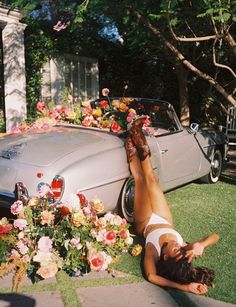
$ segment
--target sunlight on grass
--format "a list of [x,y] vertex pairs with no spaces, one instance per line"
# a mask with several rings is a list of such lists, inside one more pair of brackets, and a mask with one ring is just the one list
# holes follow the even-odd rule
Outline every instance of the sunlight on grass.
[[177,230],[181,233],[186,241],[194,241],[212,232],[217,232],[220,236],[220,242],[215,246],[208,249],[202,259],[195,261],[195,264],[209,267],[215,270],[216,274],[216,289],[209,289],[209,296],[216,299],[232,302],[236,303],[236,287],[235,278],[236,280],[235,263],[236,250],[235,235],[236,199],[236,186],[220,182],[214,185],[195,184],[194,183],[177,190],[167,193],[167,198],[174,216],[175,226]]

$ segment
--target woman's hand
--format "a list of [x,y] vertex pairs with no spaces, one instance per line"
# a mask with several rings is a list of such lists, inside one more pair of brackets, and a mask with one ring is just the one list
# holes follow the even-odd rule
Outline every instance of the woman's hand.
[[208,289],[207,285],[199,283],[193,283],[195,282],[191,283],[187,285],[186,284],[186,289],[185,291],[200,295],[203,294],[207,293]]
[[193,259],[194,258],[201,257],[203,253],[204,249],[203,243],[202,245],[200,242],[197,242],[193,244],[191,249],[186,251],[186,253],[185,257],[188,258],[188,262],[190,263]]

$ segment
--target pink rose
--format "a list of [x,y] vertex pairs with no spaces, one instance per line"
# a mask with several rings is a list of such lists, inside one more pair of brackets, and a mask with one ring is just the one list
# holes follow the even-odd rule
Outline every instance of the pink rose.
[[43,212],[42,210],[41,217],[41,225],[46,225],[44,224],[51,225],[53,223],[54,219],[54,214],[52,212],[45,210]]
[[48,278],[54,277],[56,274],[58,270],[58,268],[56,264],[54,263],[49,264],[44,266],[41,266],[37,271],[36,273],[40,276],[45,279]]
[[44,110],[46,106],[46,102],[38,102],[36,106],[37,110],[42,111]]
[[18,240],[17,247],[18,249],[21,254],[24,255],[28,253],[29,249],[27,245],[26,246],[22,240],[20,240],[19,242]]
[[18,219],[14,220],[14,224],[13,222],[14,227],[20,229],[18,230],[23,230],[27,225],[27,221],[24,219]]
[[45,237],[41,237],[38,242],[38,249],[42,252],[47,252],[51,250],[52,246],[52,240],[47,236],[43,236]]
[[93,116],[87,116],[83,119],[82,124],[82,125],[87,127],[91,125],[94,119]]
[[103,88],[102,91],[102,95],[104,96],[108,96],[110,91],[108,88]]
[[102,253],[93,253],[89,258],[90,267],[92,271],[96,271],[97,272],[101,270],[103,266],[105,261],[104,257]]
[[16,201],[12,204],[10,209],[12,214],[16,215],[20,213],[22,210],[23,212],[24,207],[23,206],[23,202],[19,200]]
[[92,115],[93,113],[93,109],[89,107],[86,107],[82,108],[82,110],[85,115]]
[[57,119],[61,118],[60,113],[55,109],[53,109],[49,111],[49,117],[56,119]]

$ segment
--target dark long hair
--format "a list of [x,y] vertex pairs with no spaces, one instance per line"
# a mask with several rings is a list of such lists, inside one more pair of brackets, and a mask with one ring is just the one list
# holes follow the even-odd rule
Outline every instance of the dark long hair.
[[215,275],[214,271],[205,267],[194,266],[192,263],[188,263],[188,259],[184,257],[186,252],[182,247],[181,251],[183,258],[178,261],[170,257],[166,260],[164,260],[163,248],[165,246],[163,245],[160,258],[157,263],[158,275],[159,275],[165,278],[181,284],[187,284],[193,282],[195,282],[203,284],[207,284],[208,286],[212,286]]

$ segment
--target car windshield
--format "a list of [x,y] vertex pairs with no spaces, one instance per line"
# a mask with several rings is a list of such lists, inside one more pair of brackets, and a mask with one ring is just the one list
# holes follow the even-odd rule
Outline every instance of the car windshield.
[[160,102],[145,100],[141,101],[136,101],[134,107],[139,115],[144,114],[150,116],[151,126],[153,128],[154,134],[159,135],[161,135],[165,133],[169,133],[177,131],[179,131],[179,127],[174,110],[172,109],[168,103],[164,102]]
[[[122,98],[118,97],[114,97],[109,99],[113,102],[113,101],[120,100],[129,101],[129,108],[134,108],[138,115],[148,115],[150,119],[151,123],[151,127],[153,130],[154,135],[160,135],[172,133],[180,130],[180,128],[178,120],[174,110],[169,103],[164,101],[160,101],[156,99],[134,98],[128,98],[124,97]],[[107,98],[99,99],[93,102],[91,106],[96,108],[99,104],[99,101],[103,100],[107,100]]]

